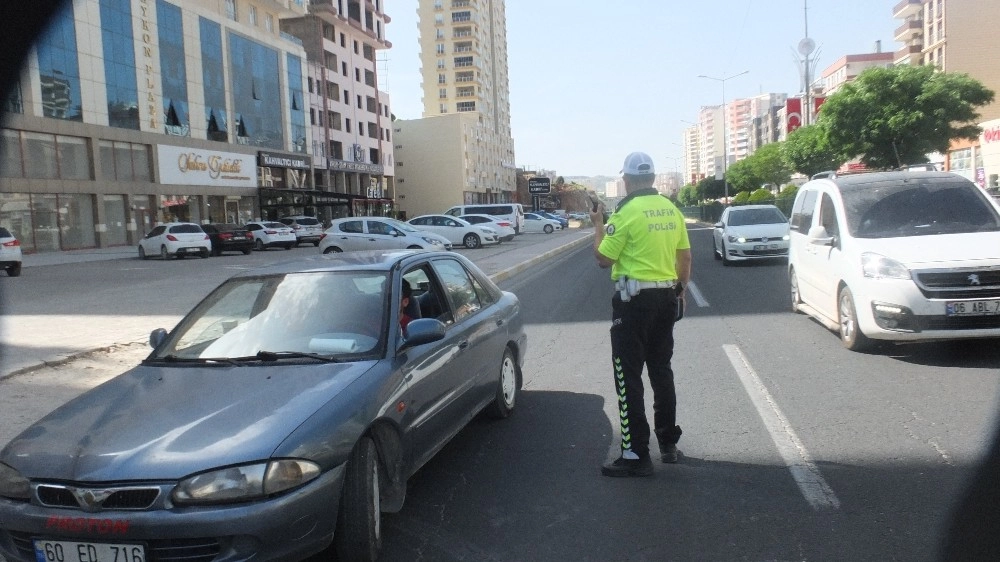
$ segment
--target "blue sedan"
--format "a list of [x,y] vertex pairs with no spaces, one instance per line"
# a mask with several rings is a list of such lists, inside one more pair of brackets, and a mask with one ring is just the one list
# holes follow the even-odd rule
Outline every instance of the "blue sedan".
[[568,228],[568,219],[545,211],[532,211],[532,213],[543,217],[549,219],[557,221],[562,227],[564,229]]
[[329,254],[241,273],[218,286],[168,333],[160,328],[150,335],[154,350],[140,365],[60,407],[24,431],[0,452],[0,552],[10,561],[54,560],[84,551],[93,560],[161,561],[298,560],[332,548],[340,560],[376,560],[382,543],[381,513],[401,510],[410,477],[481,411],[497,419],[509,416],[516,406],[527,342],[517,296],[501,290],[467,258],[451,252],[397,251]]

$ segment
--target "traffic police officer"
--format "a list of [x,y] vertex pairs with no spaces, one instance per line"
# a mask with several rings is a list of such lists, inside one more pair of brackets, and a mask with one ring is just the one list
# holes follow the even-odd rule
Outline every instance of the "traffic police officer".
[[689,240],[683,216],[673,203],[653,188],[655,174],[652,160],[646,153],[634,152],[626,157],[622,173],[627,194],[604,225],[603,207],[590,213],[595,228],[594,251],[598,264],[603,268],[610,267],[616,290],[612,300],[611,346],[614,375],[619,404],[621,435],[621,456],[602,467],[602,474],[609,476],[648,476],[654,472],[649,452],[650,429],[645,415],[642,370],[646,367],[654,397],[654,427],[663,462],[677,462],[678,452],[676,446],[682,431],[676,424],[676,399],[671,360],[674,346],[673,327],[682,309],[683,290],[690,278],[691,256]]

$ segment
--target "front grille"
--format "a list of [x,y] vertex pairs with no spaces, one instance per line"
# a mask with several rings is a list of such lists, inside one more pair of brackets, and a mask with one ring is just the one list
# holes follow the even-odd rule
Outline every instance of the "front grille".
[[[139,487],[102,488],[101,489],[77,488],[67,486],[47,484],[41,484],[36,487],[36,492],[39,502],[46,506],[79,509],[90,511],[113,510],[143,510],[152,507],[160,493],[160,488],[147,486]],[[87,502],[87,496],[93,497],[100,494],[104,499],[93,499]],[[86,506],[80,503],[83,496]]]
[[744,254],[748,256],[785,256],[789,253],[787,248],[782,249],[754,250],[744,250]]
[[[221,551],[221,541],[214,538],[199,538],[197,539],[171,539],[137,540],[132,542],[139,542],[146,545],[146,559],[150,562],[210,562],[216,558]],[[32,534],[11,531],[10,534],[15,547],[23,559],[34,559],[35,555],[32,543]],[[56,540],[71,540],[76,541],[88,539],[75,538],[69,539],[51,537]],[[99,539],[93,542],[107,542]]]
[[1000,328],[1000,316],[917,316],[915,316],[916,331],[937,330],[957,330],[995,329]]
[[970,268],[931,270],[913,270],[913,278],[922,294],[929,299],[975,299],[1000,298],[1000,266],[985,268]]

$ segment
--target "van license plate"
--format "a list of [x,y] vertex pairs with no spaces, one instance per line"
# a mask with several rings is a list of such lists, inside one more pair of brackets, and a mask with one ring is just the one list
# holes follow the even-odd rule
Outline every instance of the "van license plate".
[[946,302],[946,316],[977,316],[1000,315],[1000,299],[992,299],[990,300],[976,300],[972,301]]

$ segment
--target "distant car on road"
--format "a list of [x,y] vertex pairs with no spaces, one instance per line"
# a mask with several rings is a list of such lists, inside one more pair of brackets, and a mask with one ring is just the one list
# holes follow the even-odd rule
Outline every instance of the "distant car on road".
[[452,250],[452,245],[449,240],[436,234],[420,230],[410,224],[387,217],[369,216],[371,217],[349,217],[334,220],[324,234],[319,246],[320,252],[324,254],[342,252],[373,250],[408,249]]
[[469,249],[474,249],[486,245],[492,245],[500,243],[499,233],[487,226],[474,225],[457,217],[433,214],[415,217],[406,222],[418,229],[426,231],[445,237],[454,245],[460,244]]
[[534,213],[525,213],[524,216],[525,219],[523,231],[529,233],[541,233],[550,234],[557,230],[561,230],[562,226],[558,221],[544,217]]
[[482,214],[470,214],[457,217],[473,225],[486,226],[496,231],[501,241],[510,241],[514,239],[516,231],[512,222],[506,219],[494,216]]
[[292,228],[276,221],[252,221],[245,224],[249,235],[253,238],[255,250],[262,251],[272,247],[278,247],[288,250],[297,245],[297,238]]
[[208,258],[212,250],[212,245],[210,237],[199,224],[186,222],[173,222],[156,226],[139,241],[138,248],[139,259],[144,259],[158,255],[165,260],[171,257],[181,259],[188,255],[197,255],[203,258]]
[[250,254],[253,248],[254,242],[252,238],[248,236],[247,230],[243,226],[236,224],[217,223],[202,225],[202,229],[209,235],[212,242],[212,254],[215,256],[221,256],[224,252],[231,251],[238,251],[246,255]]
[[559,222],[560,226],[564,229],[568,228],[568,219],[564,217],[556,215],[552,213],[545,211],[538,210],[540,211],[532,211],[532,213],[548,219],[555,220]]
[[324,230],[322,223],[316,218],[310,216],[297,215],[277,219],[281,223],[292,228],[296,236],[296,244],[311,243],[315,246],[318,246],[323,234]]
[[[317,554],[321,560],[377,560],[385,531],[380,514],[398,512],[404,505],[408,479],[480,413],[498,419],[509,417],[518,403],[527,340],[518,297],[501,290],[472,261],[452,252],[387,251],[317,256],[243,272],[219,285],[168,333],[160,328],[149,336],[154,350],[141,364],[64,404],[10,441],[0,453],[0,552],[9,560],[122,561],[301,560]],[[400,326],[403,280],[424,303],[404,330]],[[474,433],[490,432],[480,424]]]
[[6,228],[0,227],[0,268],[5,269],[9,277],[16,277],[21,274],[22,264],[22,252],[19,240]]
[[714,227],[713,236],[713,248],[715,260],[721,260],[726,267],[736,261],[782,258],[787,257],[789,246],[789,225],[787,217],[774,205],[747,205],[727,207]]

